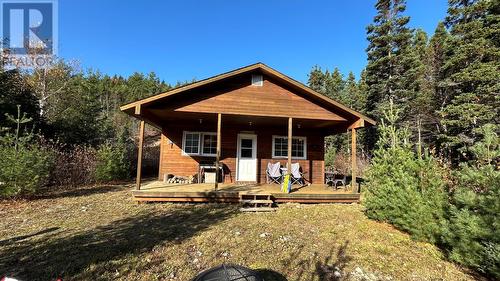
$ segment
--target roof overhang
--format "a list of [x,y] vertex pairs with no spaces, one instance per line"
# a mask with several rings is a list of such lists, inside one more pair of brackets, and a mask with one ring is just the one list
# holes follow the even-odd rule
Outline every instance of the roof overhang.
[[181,94],[187,91],[213,83],[222,81],[229,78],[242,74],[255,71],[259,71],[277,80],[291,88],[296,90],[326,106],[334,108],[342,113],[351,117],[350,120],[356,120],[347,128],[357,128],[361,127],[372,126],[376,124],[374,120],[326,96],[287,76],[262,63],[257,63],[218,75],[186,85],[175,88],[166,92],[126,104],[120,107],[122,111],[130,115],[145,121],[150,124],[159,128],[161,123],[160,120],[153,120],[156,118],[152,115],[148,116],[143,108],[170,97]]

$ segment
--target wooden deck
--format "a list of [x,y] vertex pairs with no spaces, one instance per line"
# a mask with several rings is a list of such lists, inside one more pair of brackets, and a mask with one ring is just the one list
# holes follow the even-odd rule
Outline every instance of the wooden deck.
[[132,193],[134,200],[157,202],[161,201],[168,202],[217,202],[238,203],[241,195],[270,195],[274,202],[279,203],[291,202],[304,203],[350,203],[359,202],[360,197],[360,193],[353,193],[349,190],[340,189],[334,190],[323,185],[316,184],[302,187],[294,186],[291,193],[284,193],[280,191],[280,186],[276,184],[219,184],[219,189],[215,192],[213,184],[167,184],[160,181],[155,181],[143,185],[140,190],[134,190]]

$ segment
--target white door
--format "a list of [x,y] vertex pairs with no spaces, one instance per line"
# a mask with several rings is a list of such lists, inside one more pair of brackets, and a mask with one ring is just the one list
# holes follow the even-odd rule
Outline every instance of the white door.
[[237,150],[238,148],[237,157],[237,181],[257,181],[257,160],[256,156],[257,140],[257,136],[252,134],[238,134],[238,140]]

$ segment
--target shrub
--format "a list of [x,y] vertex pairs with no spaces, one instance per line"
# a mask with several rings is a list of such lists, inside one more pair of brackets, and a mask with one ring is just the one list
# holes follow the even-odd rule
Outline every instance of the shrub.
[[460,169],[454,173],[455,186],[449,211],[449,226],[444,234],[446,245],[448,249],[450,259],[500,279],[500,221],[499,217],[500,211],[500,173],[495,163],[500,156],[500,141],[494,130],[496,126],[486,125],[479,130],[483,137],[483,141],[477,143],[471,148],[476,158],[475,160],[461,165]]
[[0,195],[3,197],[10,197],[19,195],[32,194],[36,192],[41,187],[46,184],[51,170],[53,166],[53,155],[48,151],[36,144],[29,145],[24,143],[20,144],[16,149],[12,146],[12,142],[6,141],[6,137],[2,137],[0,147]]
[[376,220],[388,222],[403,230],[407,231],[416,239],[436,242],[440,240],[441,230],[445,223],[445,209],[446,203],[445,182],[443,178],[443,170],[435,159],[427,154],[418,158],[407,141],[407,130],[396,128],[395,123],[397,115],[391,111],[387,117],[390,125],[386,125],[383,120],[380,130],[381,135],[374,156],[372,164],[367,173],[367,183],[364,202],[367,216]]
[[41,187],[47,183],[50,171],[53,166],[53,156],[51,152],[43,148],[34,140],[34,136],[32,132],[21,132],[21,124],[30,122],[32,120],[20,115],[20,109],[18,106],[18,115],[16,119],[7,114],[8,119],[16,123],[16,128],[14,134],[9,130],[0,136],[0,197],[10,197],[35,193]]
[[95,176],[96,180],[101,181],[108,181],[120,179],[125,179],[129,178],[130,165],[128,159],[126,146],[122,143],[114,144],[107,143],[100,146],[97,152],[97,162],[95,172]]
[[80,145],[65,147],[57,143],[45,144],[49,148],[54,152],[55,156],[54,164],[55,168],[51,172],[51,184],[57,186],[75,186],[94,183],[96,182],[95,175],[97,156],[96,148],[84,145]]

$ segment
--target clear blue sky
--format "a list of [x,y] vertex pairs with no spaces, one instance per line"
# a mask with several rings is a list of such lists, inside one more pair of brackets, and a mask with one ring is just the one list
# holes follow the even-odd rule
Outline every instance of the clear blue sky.
[[[337,66],[346,75],[351,69],[357,76],[366,64],[366,26],[371,23],[375,12],[374,6],[375,0],[283,1],[256,0],[250,1],[229,0],[199,1],[194,0],[162,1],[59,0],[59,54],[62,58],[79,60],[84,68],[92,68],[108,74],[118,74],[127,76],[134,72],[156,72],[161,79],[169,83],[204,78],[260,61],[302,82],[306,82],[309,71],[315,65],[331,69]],[[408,0],[406,14],[411,16],[410,27],[420,27],[432,35],[438,21],[445,17],[447,5],[446,0]]]

